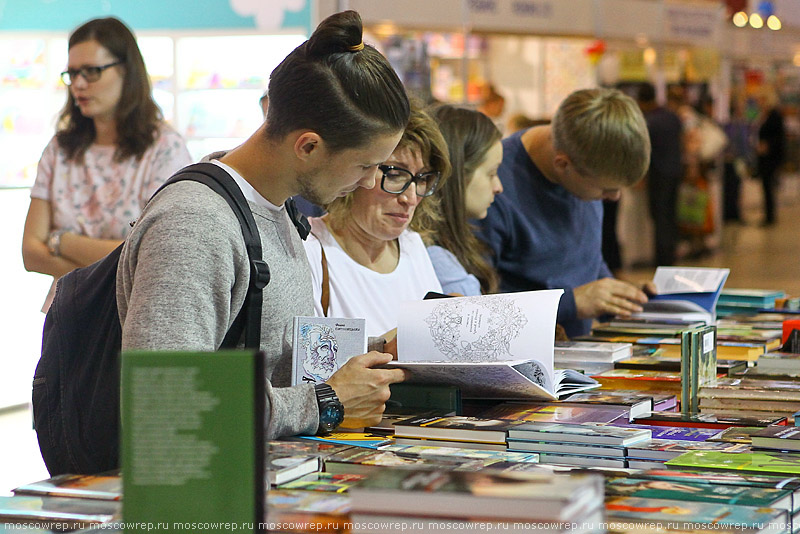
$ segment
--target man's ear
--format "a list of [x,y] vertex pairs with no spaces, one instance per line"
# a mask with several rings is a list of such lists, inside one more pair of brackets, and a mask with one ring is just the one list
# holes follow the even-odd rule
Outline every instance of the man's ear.
[[564,152],[557,151],[554,157],[553,164],[556,170],[563,173],[566,169],[571,163],[570,159]]
[[295,154],[301,160],[305,161],[312,157],[316,156],[318,151],[320,152],[324,143],[320,135],[313,131],[304,131],[298,135],[293,146]]

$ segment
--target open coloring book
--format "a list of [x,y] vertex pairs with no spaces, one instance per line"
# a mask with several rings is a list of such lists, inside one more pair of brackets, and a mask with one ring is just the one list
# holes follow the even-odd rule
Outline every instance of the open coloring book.
[[405,302],[401,306],[398,325],[398,360],[388,365],[407,369],[411,374],[410,382],[458,385],[465,397],[524,398],[541,398],[555,400],[562,395],[599,386],[595,380],[574,371],[565,370],[553,371],[554,337],[557,308],[563,290],[549,290]]

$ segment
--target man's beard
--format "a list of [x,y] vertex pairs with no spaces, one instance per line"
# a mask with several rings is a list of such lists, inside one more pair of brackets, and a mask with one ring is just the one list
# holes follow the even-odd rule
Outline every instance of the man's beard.
[[317,205],[322,207],[333,201],[336,197],[336,193],[330,193],[325,196],[318,190],[323,179],[317,171],[305,174],[301,174],[297,179],[298,188],[300,189],[299,195],[305,199]]

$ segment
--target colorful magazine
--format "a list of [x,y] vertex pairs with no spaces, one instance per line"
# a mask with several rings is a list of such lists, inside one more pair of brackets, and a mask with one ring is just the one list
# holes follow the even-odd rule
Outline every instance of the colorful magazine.
[[744,471],[760,473],[771,473],[787,475],[800,475],[800,454],[759,451],[739,453],[732,453],[701,451],[690,451],[666,462],[667,467],[739,471]]

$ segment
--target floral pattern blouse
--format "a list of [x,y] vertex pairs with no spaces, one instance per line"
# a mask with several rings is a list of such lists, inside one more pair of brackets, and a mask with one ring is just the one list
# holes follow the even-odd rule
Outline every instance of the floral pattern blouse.
[[115,146],[93,144],[86,150],[83,162],[68,161],[66,155],[60,148],[55,137],[47,145],[38,164],[37,176],[30,193],[30,197],[50,201],[52,230],[62,229],[93,238],[124,239],[130,230],[130,222],[138,217],[152,194],[176,171],[193,161],[181,136],[168,125],[162,124],[157,138],[140,159],[132,157],[120,162],[114,160]]

